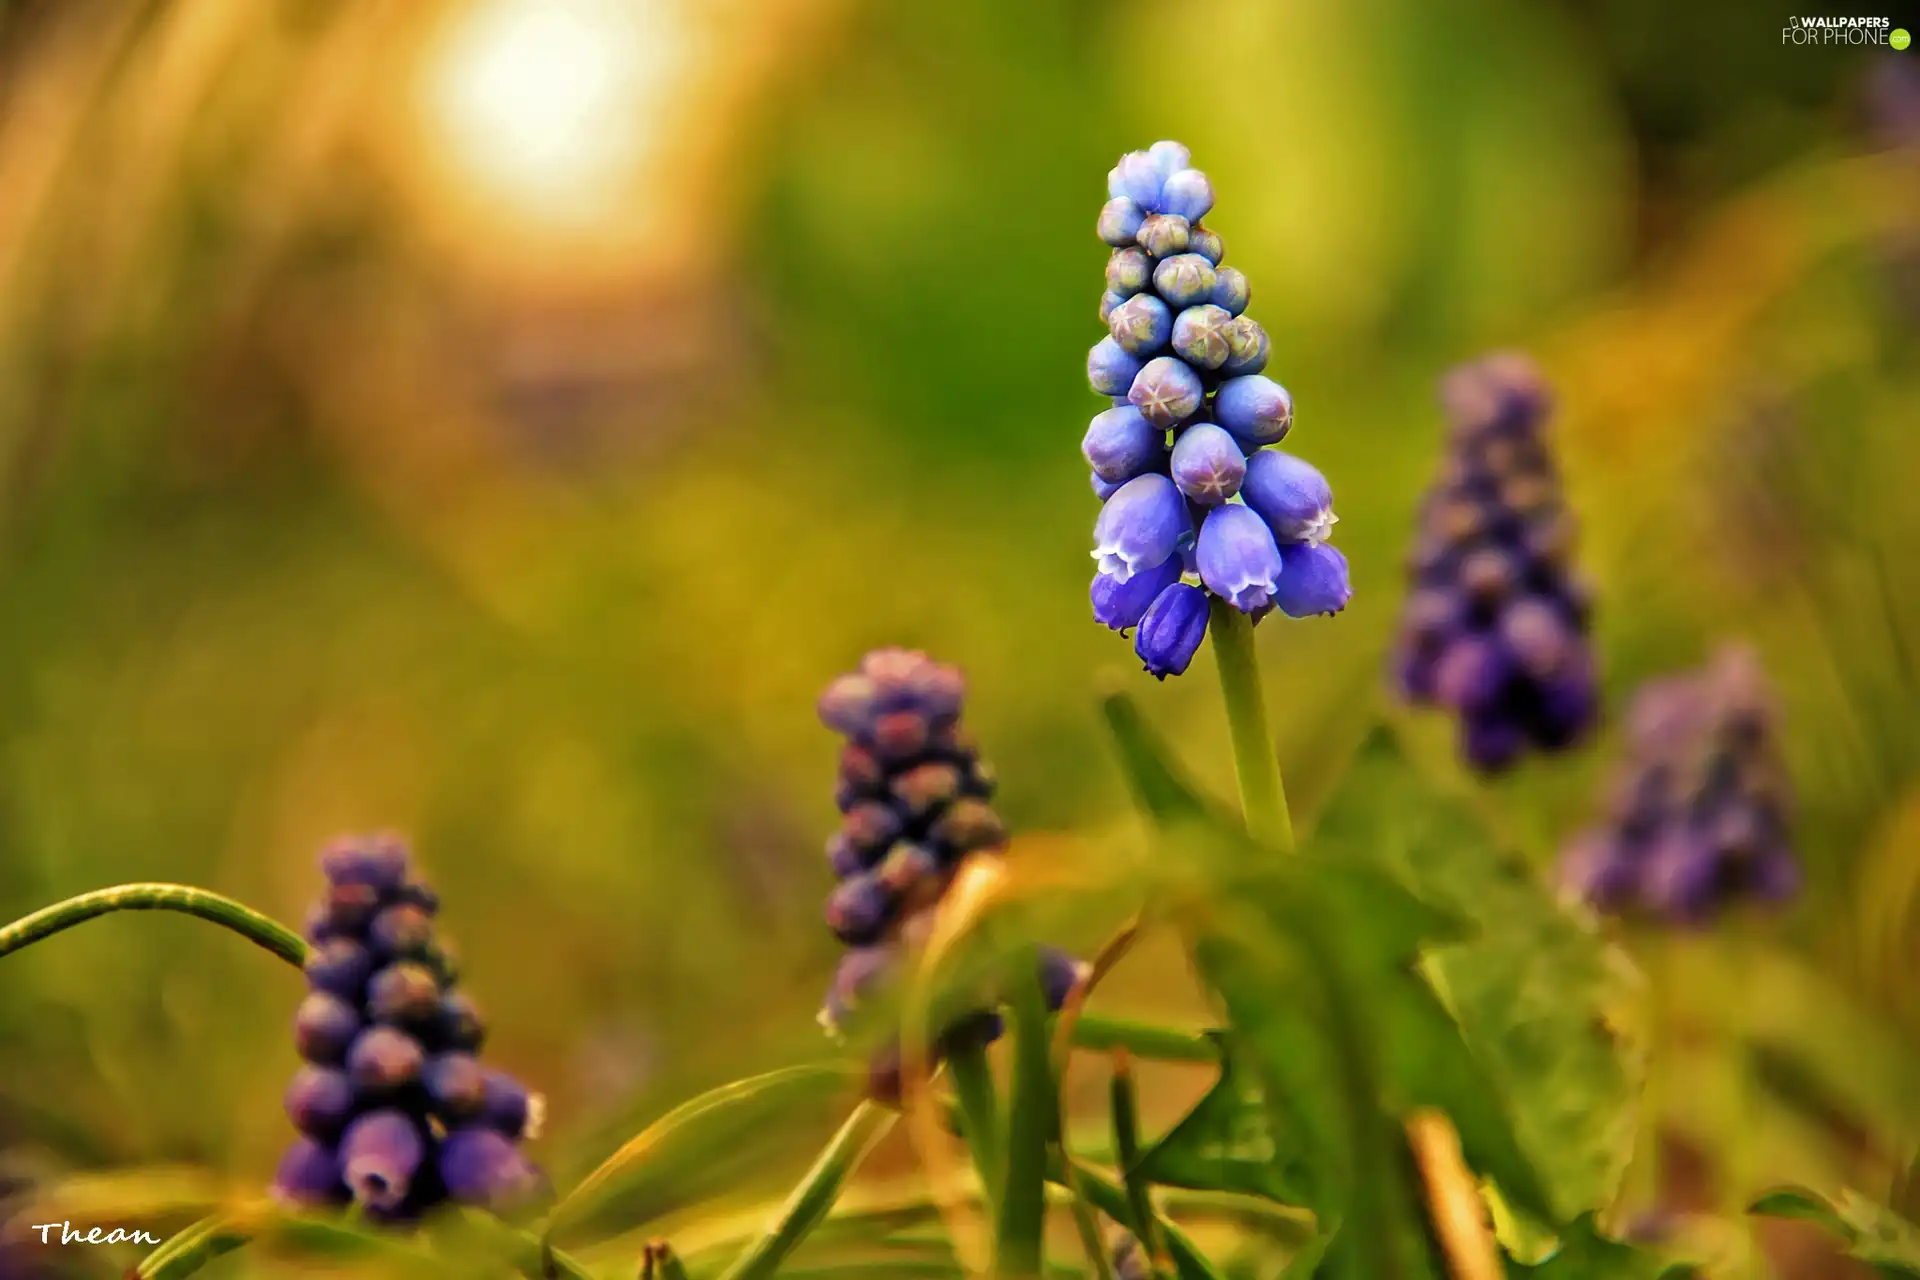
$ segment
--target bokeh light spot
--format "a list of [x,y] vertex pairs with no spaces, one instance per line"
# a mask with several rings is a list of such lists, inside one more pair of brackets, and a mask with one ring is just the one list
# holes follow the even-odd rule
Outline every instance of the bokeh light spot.
[[664,107],[686,56],[671,6],[656,0],[480,0],[455,14],[424,65],[424,111],[452,169],[476,189],[474,194],[526,219],[563,224],[591,223],[614,213],[658,147]]

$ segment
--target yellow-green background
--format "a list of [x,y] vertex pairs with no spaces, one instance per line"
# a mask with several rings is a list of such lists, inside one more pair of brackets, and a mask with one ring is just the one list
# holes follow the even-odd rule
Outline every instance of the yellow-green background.
[[[1118,670],[1207,781],[1232,788],[1211,663],[1157,687],[1086,613],[1091,496],[1076,444],[1097,403],[1082,381],[1105,253],[1091,229],[1118,153],[1179,137],[1213,178],[1228,260],[1244,269],[1298,414],[1290,444],[1332,478],[1357,596],[1341,618],[1260,628],[1274,719],[1302,798],[1322,792],[1369,714],[1401,590],[1399,558],[1440,437],[1432,386],[1446,365],[1499,345],[1534,351],[1558,388],[1561,458],[1596,582],[1607,702],[1737,636],[1758,644],[1781,693],[1809,887],[1772,933],[1799,985],[1694,985],[1691,1004],[1760,1000],[1825,1062],[1881,1061],[1914,1025],[1920,870],[1920,176],[1913,54],[1779,45],[1778,22],[1747,4],[973,0],[715,5],[701,71],[728,92],[666,101],[647,124],[692,156],[632,192],[640,269],[624,284],[511,222],[439,231],[379,99],[407,18],[380,3],[71,3],[0,8],[0,915],[120,880],[189,880],[296,921],[315,887],[314,848],[333,831],[394,825],[411,834],[495,1031],[489,1054],[549,1093],[553,1132],[541,1155],[564,1183],[673,1097],[817,1049],[811,1015],[836,951],[819,920],[834,743],[812,718],[816,690],[872,644],[920,645],[969,672],[968,718],[1000,772],[1010,826],[1126,843],[1130,820],[1091,705],[1097,674]],[[16,1176],[178,1161],[258,1184],[290,1134],[280,1110],[298,977],[229,936],[179,917],[119,916],[0,962],[0,1146]],[[1612,743],[1491,789],[1540,860],[1585,817]],[[1781,1147],[1822,1179],[1850,1167],[1795,1117]],[[1138,1007],[1179,1013],[1184,994],[1136,978]]]

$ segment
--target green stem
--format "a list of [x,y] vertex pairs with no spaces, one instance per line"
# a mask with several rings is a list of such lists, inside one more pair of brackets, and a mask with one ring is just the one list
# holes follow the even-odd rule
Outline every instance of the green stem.
[[1083,1013],[1073,1028],[1074,1047],[1094,1051],[1124,1049],[1137,1058],[1158,1061],[1177,1061],[1213,1064],[1220,1058],[1216,1042],[1204,1034],[1123,1019]]
[[946,1063],[962,1120],[963,1134],[979,1177],[990,1218],[997,1213],[1000,1202],[1004,1159],[997,1090],[984,1045],[976,1044],[968,1037],[948,1055]]
[[1170,1261],[1152,1203],[1150,1185],[1139,1169],[1140,1159],[1137,1095],[1127,1054],[1121,1051],[1114,1054],[1110,1087],[1110,1114],[1114,1137],[1116,1157],[1131,1214],[1128,1223],[1147,1260],[1151,1275],[1160,1276]]
[[308,947],[297,934],[266,916],[234,900],[192,886],[164,883],[134,883],[98,890],[68,898],[0,928],[0,958],[81,923],[112,912],[132,910],[169,910],[191,915],[228,928],[297,967],[305,963]]
[[1210,627],[1232,742],[1244,816],[1249,834],[1287,854],[1294,850],[1293,834],[1275,747],[1269,728],[1250,618],[1216,597],[1212,602]]
[[857,1107],[788,1198],[775,1221],[751,1243],[724,1273],[720,1280],[760,1280],[773,1274],[813,1228],[827,1217],[847,1178],[898,1119],[898,1113],[869,1100]]
[[1027,945],[1016,953],[1008,995],[1012,1035],[1013,1068],[1006,1151],[1006,1170],[994,1235],[996,1280],[1033,1280],[1041,1274],[1044,1260],[1045,1190],[1048,1149],[1057,1128],[1058,1085],[1053,1072],[1047,1010],[1040,983],[1038,949]]

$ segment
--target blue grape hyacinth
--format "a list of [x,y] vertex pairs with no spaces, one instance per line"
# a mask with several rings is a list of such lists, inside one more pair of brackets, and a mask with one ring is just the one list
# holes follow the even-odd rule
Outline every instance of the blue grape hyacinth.
[[[958,668],[901,647],[869,651],[857,670],[834,679],[817,704],[822,723],[847,739],[839,758],[835,793],[842,824],[827,843],[827,858],[836,882],[824,911],[828,926],[845,948],[818,1016],[829,1035],[842,1036],[863,1005],[870,1005],[902,975],[907,960],[964,860],[973,855],[995,856],[1006,846],[1007,832],[992,804],[995,777],[959,724],[966,685]],[[964,1042],[988,1043],[1000,1035],[1000,1017],[994,1010],[976,1010],[951,1021],[938,1036],[935,1058]],[[1040,976],[1050,1009],[1058,1010],[1085,967],[1065,952],[1048,948],[1042,951]],[[870,1065],[869,1090],[876,1099],[898,1101],[900,1057],[897,1045],[882,1051]],[[1108,607],[1128,613],[1133,605],[1113,599]]]
[[295,1014],[295,1043],[305,1062],[286,1089],[284,1108],[301,1136],[282,1158],[273,1191],[283,1202],[308,1206],[359,1204],[374,1222],[405,1223],[447,1201],[505,1210],[542,1193],[545,1179],[520,1151],[520,1141],[537,1136],[542,1102],[509,1074],[482,1066],[477,1057],[485,1030],[470,1000],[457,988],[453,961],[435,938],[436,895],[410,876],[408,851],[396,836],[346,837],[327,845],[320,858],[327,889],[307,921],[309,992]]
[[1096,572],[1090,591],[1096,621],[1122,632],[1137,628],[1135,648],[1147,671],[1159,678],[1184,673],[1205,637],[1211,601],[1219,598],[1257,621],[1276,608],[1291,617],[1338,613],[1352,596],[1345,557],[1327,543],[1334,521],[1331,488],[1311,464],[1274,448],[1292,428],[1293,406],[1288,391],[1264,374],[1272,346],[1262,326],[1244,314],[1251,294],[1244,273],[1225,264],[1222,238],[1200,221],[1213,208],[1213,186],[1180,143],[1166,141],[1124,156],[1109,176],[1109,200],[1098,217],[1097,234],[1112,248],[1099,313],[1109,332],[1087,355],[1088,383],[1114,405],[1094,417],[1082,441],[1096,496],[1104,503],[1094,531]]
[[1638,691],[1628,714],[1626,755],[1609,795],[1601,821],[1572,841],[1562,857],[1561,878],[1570,890],[1603,914],[1639,916],[1690,925],[1706,924],[1741,901],[1776,903],[1791,897],[1801,882],[1790,840],[1791,791],[1778,751],[1777,716],[1757,657],[1744,647],[1728,647],[1704,670],[1651,681]]
[[1489,774],[1511,767],[1529,748],[1553,753],[1581,742],[1598,720],[1599,693],[1594,656],[1588,638],[1592,597],[1571,567],[1575,529],[1544,434],[1551,401],[1539,370],[1523,355],[1502,352],[1453,370],[1442,383],[1442,399],[1452,423],[1442,474],[1426,496],[1409,568],[1412,587],[1403,612],[1394,670],[1400,692],[1411,704],[1441,706],[1458,716],[1461,754],[1472,768]]

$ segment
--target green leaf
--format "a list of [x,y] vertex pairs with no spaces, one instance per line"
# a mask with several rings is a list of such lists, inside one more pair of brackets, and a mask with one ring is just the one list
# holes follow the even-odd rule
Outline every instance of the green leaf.
[[1116,692],[1103,699],[1103,711],[1121,758],[1122,770],[1140,808],[1162,825],[1198,820],[1207,815],[1208,807],[1196,789],[1174,768],[1170,757],[1129,696]]
[[171,1237],[141,1262],[134,1272],[134,1280],[178,1280],[194,1274],[214,1259],[244,1246],[252,1237],[227,1215],[214,1214],[200,1220]]
[[1447,1095],[1425,1098],[1454,1118],[1470,1165],[1497,1181],[1516,1207],[1553,1224],[1612,1202],[1631,1153],[1639,1081],[1613,1025],[1630,996],[1626,967],[1591,930],[1561,907],[1518,860],[1502,853],[1469,804],[1434,792],[1408,763],[1392,733],[1382,726],[1369,737],[1308,841],[1322,855],[1365,862],[1388,871],[1433,906],[1473,922],[1472,939],[1431,952],[1424,967],[1472,1057],[1464,1062],[1425,1009],[1402,1008],[1432,1048],[1444,1048]]
[[1130,1211],[1124,1222],[1152,1262],[1163,1262],[1167,1257],[1151,1198],[1151,1182],[1140,1167],[1138,1120],[1138,1096],[1128,1059],[1121,1055],[1113,1062],[1109,1093],[1109,1110],[1115,1150]]
[[998,1092],[985,1046],[968,1037],[946,1057],[947,1074],[953,1086],[962,1122],[962,1135],[969,1149],[990,1212],[997,1214],[1005,1165]]
[[[1102,1213],[1117,1222],[1126,1222],[1131,1211],[1125,1189],[1082,1163],[1076,1161],[1073,1168],[1074,1178],[1082,1195]],[[1207,1258],[1177,1226],[1161,1215],[1158,1226],[1174,1262],[1178,1280],[1223,1280]],[[1064,1186],[1064,1166],[1057,1160],[1050,1160],[1048,1175],[1050,1181]]]
[[1257,1074],[1235,1059],[1225,1035],[1211,1038],[1221,1069],[1216,1082],[1190,1112],[1143,1154],[1133,1170],[1150,1183],[1201,1190],[1220,1190],[1255,1195],[1283,1203],[1301,1203],[1305,1199],[1297,1168],[1298,1151],[1281,1150]]
[[761,1280],[774,1274],[792,1251],[827,1217],[848,1177],[897,1120],[898,1114],[869,1100],[857,1107],[791,1194],[772,1223],[742,1253],[726,1271],[722,1280]]
[[728,1167],[739,1168],[766,1156],[769,1130],[800,1112],[818,1108],[845,1092],[855,1077],[852,1069],[842,1064],[810,1064],[785,1068],[725,1085],[685,1102],[654,1122],[600,1165],[552,1210],[547,1237],[583,1245],[637,1228],[698,1197]]
[[[340,1260],[353,1259],[361,1274],[413,1277],[472,1276],[472,1265],[425,1252],[400,1237],[378,1231],[338,1215],[310,1216],[293,1214],[264,1201],[210,1215],[178,1233],[147,1257],[132,1273],[136,1280],[181,1280],[196,1273],[217,1258],[254,1242],[288,1258]],[[555,1275],[585,1280],[586,1272],[576,1268],[558,1270]]]
[[1750,1205],[1748,1212],[1764,1216],[1805,1219],[1819,1224],[1848,1246],[1848,1256],[1871,1265],[1887,1275],[1920,1277],[1920,1229],[1887,1207],[1846,1188],[1830,1199],[1802,1187],[1781,1187],[1763,1194]]
[[1675,1266],[1648,1252],[1599,1234],[1592,1214],[1577,1219],[1562,1231],[1559,1249],[1547,1260],[1536,1266],[1513,1265],[1512,1272],[1517,1276],[1537,1277],[1542,1280],[1678,1280],[1678,1276],[1691,1274],[1691,1268]]
[[1210,1032],[1185,1031],[1083,1012],[1074,1027],[1073,1042],[1076,1048],[1097,1051],[1124,1049],[1137,1058],[1162,1061],[1213,1062],[1219,1055]]
[[1057,1085],[1053,1072],[1044,993],[1040,985],[1038,952],[1030,947],[1019,951],[1008,993],[1012,1025],[1013,1075],[1006,1146],[1007,1164],[995,1233],[995,1275],[1006,1280],[1031,1280],[1041,1272],[1045,1216],[1045,1180],[1048,1146],[1056,1130]]

